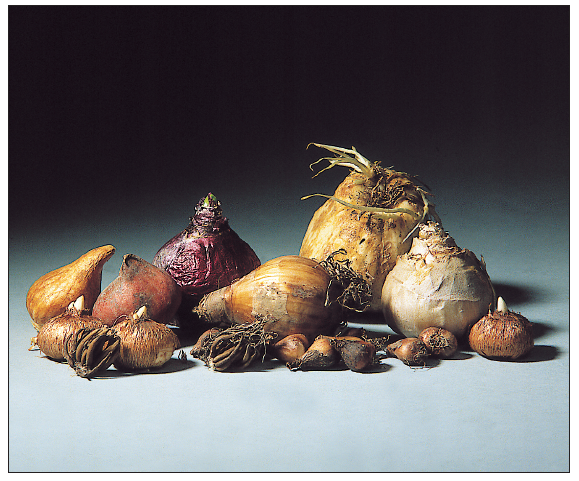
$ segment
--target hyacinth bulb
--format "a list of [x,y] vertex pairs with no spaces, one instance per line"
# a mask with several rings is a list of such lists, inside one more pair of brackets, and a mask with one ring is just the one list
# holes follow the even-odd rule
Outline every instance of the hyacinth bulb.
[[261,264],[253,249],[234,232],[229,225],[227,218],[223,216],[221,204],[213,194],[209,193],[198,202],[195,214],[186,228],[163,245],[154,257],[153,264],[167,272],[183,290],[184,295],[182,308],[179,313],[181,320],[197,305],[203,295],[229,285],[250,272]]

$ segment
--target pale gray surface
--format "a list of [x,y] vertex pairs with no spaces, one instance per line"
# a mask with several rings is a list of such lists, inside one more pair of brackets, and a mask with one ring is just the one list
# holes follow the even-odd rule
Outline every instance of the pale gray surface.
[[[511,308],[521,312],[539,326],[535,349],[526,362],[493,362],[467,351],[430,369],[413,370],[392,359],[384,360],[382,372],[363,374],[346,371],[315,372],[291,372],[281,364],[269,363],[243,373],[215,373],[196,360],[184,365],[173,359],[163,373],[108,377],[91,381],[76,377],[68,366],[57,364],[26,348],[34,332],[24,306],[27,289],[37,277],[100,244],[111,243],[119,250],[104,268],[103,287],[116,276],[122,254],[130,252],[151,259],[163,236],[155,232],[156,242],[127,232],[115,233],[115,226],[104,224],[88,239],[80,227],[74,236],[63,237],[60,232],[44,233],[42,242],[30,242],[30,236],[12,238],[10,254],[9,453],[10,471],[424,471],[564,471],[569,469],[569,340],[568,234],[562,217],[560,227],[548,233],[543,230],[554,214],[535,212],[532,198],[523,198],[503,220],[512,227],[500,230],[495,223],[500,213],[490,208],[474,214],[466,204],[462,210],[441,208],[458,243],[484,255],[490,275],[506,296]],[[272,216],[259,227],[268,235],[261,236],[241,211],[232,213],[232,225],[259,252],[268,252],[266,259],[299,250],[299,228],[286,231]],[[309,217],[287,215],[287,224],[304,227]],[[565,210],[565,197],[554,200],[553,211]],[[458,226],[466,215],[477,228]],[[545,243],[556,246],[545,253]],[[132,217],[126,225],[137,227]]]

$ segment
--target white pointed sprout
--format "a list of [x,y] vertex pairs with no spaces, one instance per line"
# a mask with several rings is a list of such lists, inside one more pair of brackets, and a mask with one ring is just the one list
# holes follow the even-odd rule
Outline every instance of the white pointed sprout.
[[146,306],[143,306],[137,310],[133,315],[133,319],[138,320],[142,318],[146,318],[147,316],[147,310]]
[[508,312],[508,308],[506,303],[502,297],[499,297],[497,301],[497,309],[495,309],[503,314],[507,314]]
[[84,295],[80,295],[74,303],[74,306],[76,310],[80,312],[84,310],[85,308],[85,300]]
[[85,308],[85,304],[84,295],[80,295],[75,301],[70,303],[66,308],[70,311],[75,311],[78,313],[82,312]]

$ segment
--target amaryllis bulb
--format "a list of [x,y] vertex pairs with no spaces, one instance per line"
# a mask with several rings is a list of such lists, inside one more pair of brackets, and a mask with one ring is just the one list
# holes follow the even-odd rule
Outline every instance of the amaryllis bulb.
[[440,327],[449,331],[458,338],[468,334],[469,328],[494,306],[494,291],[483,261],[478,259],[470,250],[459,248],[452,237],[442,230],[439,224],[429,222],[420,226],[418,236],[413,241],[412,247],[408,253],[399,257],[394,267],[387,276],[382,289],[382,304],[384,316],[389,325],[397,332],[409,337],[417,337],[427,327]]

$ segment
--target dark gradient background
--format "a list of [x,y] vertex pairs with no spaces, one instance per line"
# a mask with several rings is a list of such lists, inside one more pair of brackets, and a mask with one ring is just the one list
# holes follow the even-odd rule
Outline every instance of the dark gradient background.
[[[9,120],[10,470],[19,471],[562,471],[569,470],[569,55],[569,7],[224,7],[67,7],[9,6]],[[357,148],[365,157],[419,176],[431,187],[444,226],[460,245],[484,257],[499,294],[537,325],[533,363],[494,363],[467,352],[458,359],[418,373],[389,359],[386,372],[369,375],[342,372],[295,374],[280,366],[238,375],[216,375],[197,362],[162,376],[113,377],[87,382],[25,348],[34,333],[24,306],[27,288],[42,274],[68,263],[95,246],[112,243],[118,250],[103,271],[103,287],[115,277],[123,254],[131,252],[149,260],[164,242],[185,227],[197,201],[211,190],[220,200],[231,225],[263,260],[297,252],[311,216],[322,200],[299,198],[313,192],[332,193],[347,171],[337,168],[313,179],[308,166],[325,153],[309,142]],[[68,443],[88,431],[91,445],[82,449]],[[44,438],[42,454],[30,449],[31,437]],[[92,428],[96,416],[104,427]],[[81,417],[72,424],[72,411]]]

